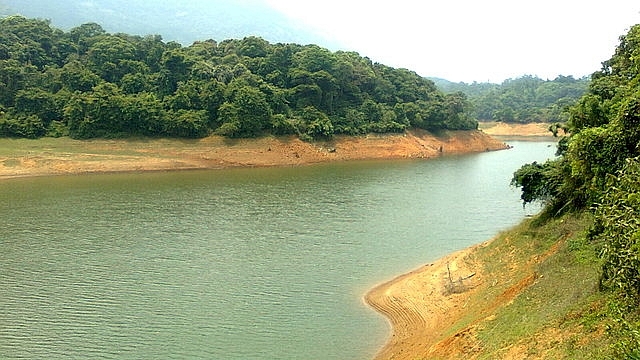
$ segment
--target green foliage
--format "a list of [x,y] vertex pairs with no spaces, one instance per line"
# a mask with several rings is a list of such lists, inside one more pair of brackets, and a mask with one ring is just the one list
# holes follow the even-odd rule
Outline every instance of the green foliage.
[[329,138],[333,136],[334,132],[333,125],[328,117],[322,112],[311,106],[303,108],[300,113],[300,117],[303,121],[305,130],[304,134],[306,138],[316,139]]
[[220,107],[219,116],[222,125],[219,133],[231,137],[253,137],[261,134],[271,122],[271,110],[266,100],[266,96],[261,92],[255,88],[247,86],[243,86],[232,93],[231,98]]
[[101,81],[100,77],[87,68],[84,64],[79,61],[71,61],[66,63],[63,67],[60,76],[60,80],[63,86],[69,91],[88,92],[95,86],[98,85]]
[[[64,109],[64,120],[68,126],[70,135],[76,138],[82,138],[124,136],[133,134],[150,136],[161,135],[166,133],[175,136],[194,137],[183,132],[173,130],[172,119],[168,117],[165,110],[154,94],[148,93],[142,93],[130,95],[123,94],[117,86],[109,83],[104,83],[95,87],[91,93],[75,93],[67,103]],[[198,132],[199,134],[203,134],[202,130]]]
[[33,115],[40,119],[43,123],[48,124],[52,121],[62,119],[62,110],[57,101],[55,94],[36,88],[33,89],[21,90],[16,93],[14,110],[19,113]]
[[[57,134],[69,133],[73,137],[82,138],[136,135],[199,137],[213,132],[230,137],[254,137],[265,133],[282,134],[297,134],[306,138],[327,138],[337,134],[361,134],[369,132],[400,132],[411,126],[431,130],[476,128],[476,121],[471,118],[469,100],[461,93],[444,95],[431,82],[406,69],[397,69],[375,63],[353,52],[332,52],[316,45],[272,44],[256,36],[221,41],[206,40],[184,47],[174,42],[164,43],[160,36],[135,36],[124,34],[109,34],[98,24],[88,23],[64,32],[51,27],[47,21],[11,16],[0,20],[0,106],[4,109],[3,122],[6,136],[37,136],[44,133]],[[37,123],[44,127],[44,132],[32,127]]]
[[556,214],[567,210],[592,211],[595,215],[595,222],[590,231],[590,239],[599,246],[602,262],[601,289],[611,292],[610,308],[607,313],[611,320],[608,328],[610,335],[616,338],[615,350],[618,358],[639,358],[640,352],[640,112],[640,25],[636,25],[624,36],[620,37],[620,44],[612,58],[604,62],[601,70],[593,74],[588,93],[583,96],[571,110],[568,124],[569,136],[561,141],[559,149],[560,159],[541,164],[530,164],[524,166],[514,174],[513,183],[523,187],[523,201],[544,200],[549,204],[547,213]]
[[0,116],[0,136],[9,137],[21,137],[34,139],[43,136],[46,132],[45,126],[37,116],[33,115],[23,116],[14,117]]
[[276,114],[272,116],[271,125],[272,133],[276,135],[290,135],[298,133],[298,127],[295,120],[291,118],[289,118],[282,114]]
[[636,306],[632,305],[625,301],[618,298],[611,298],[608,303],[606,315],[609,320],[607,326],[607,330],[610,336],[616,340],[612,345],[615,359],[627,359],[636,360],[640,359],[640,315]]
[[601,255],[604,260],[602,279],[602,287],[620,289],[622,294],[636,304],[640,303],[640,157],[628,159],[624,167],[616,176],[612,175],[607,176],[606,189],[603,194],[601,202],[595,205],[596,225],[592,235],[602,243]]
[[469,130],[477,128],[477,123],[469,117],[470,111],[466,108],[468,107],[467,96],[461,92],[451,94],[447,94],[445,97],[446,114],[444,118],[444,122],[447,129],[462,129]]
[[187,110],[181,109],[174,112],[169,112],[165,121],[165,125],[162,132],[172,136],[190,138],[199,138],[208,135],[207,121],[208,113],[203,110]]
[[521,187],[521,199],[524,205],[536,201],[546,202],[553,198],[557,193],[559,185],[556,172],[556,162],[546,162],[542,164],[535,162],[524,165],[514,173],[511,183],[512,186]]
[[578,100],[576,105],[572,107],[570,123],[573,130],[578,130],[589,127],[595,127],[605,125],[608,121],[608,112],[605,107],[606,105],[599,96],[592,94],[587,94]]
[[[640,67],[635,63],[620,58],[638,52],[630,48],[639,42],[631,39],[640,39],[640,26],[634,26],[629,33],[621,38],[621,45],[612,59],[603,63],[603,69],[592,76],[594,80],[590,85],[588,93],[584,95],[570,111],[571,116],[568,122],[569,137],[561,140],[558,153],[563,157],[558,161],[552,161],[545,165],[547,173],[552,172],[557,180],[554,184],[555,188],[550,203],[558,209],[586,209],[598,202],[606,189],[607,177],[621,170],[627,159],[640,155],[640,93],[637,86],[640,76]],[[549,192],[527,191],[527,199],[548,200]]]
[[536,122],[565,122],[568,118],[568,108],[585,93],[589,84],[589,78],[574,79],[570,76],[560,76],[552,80],[544,80],[531,76],[524,76],[519,78],[505,80],[502,84],[478,83],[467,84],[463,83],[453,83],[440,79],[434,79],[439,87],[448,93],[462,92],[469,97],[469,102],[474,110],[472,114],[483,121],[497,121],[523,123]]

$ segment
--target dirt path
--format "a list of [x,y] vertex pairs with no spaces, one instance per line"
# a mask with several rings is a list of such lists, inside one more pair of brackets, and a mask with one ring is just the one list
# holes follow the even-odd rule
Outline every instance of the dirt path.
[[195,169],[215,169],[236,167],[298,166],[322,162],[374,159],[429,158],[443,155],[504,149],[506,144],[479,131],[450,131],[437,136],[424,131],[412,131],[402,134],[369,135],[360,137],[337,137],[331,141],[314,143],[304,142],[294,137],[271,137],[231,140],[215,136],[197,140],[153,139],[125,140],[73,140],[68,138],[31,140],[21,139],[0,139],[0,178],[70,174],[139,171]]

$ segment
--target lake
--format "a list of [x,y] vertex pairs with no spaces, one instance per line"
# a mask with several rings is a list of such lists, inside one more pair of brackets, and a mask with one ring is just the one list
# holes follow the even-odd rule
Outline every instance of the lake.
[[115,174],[16,179],[0,181],[0,358],[210,359],[371,359],[390,333],[388,322],[363,303],[362,296],[373,286],[454,251],[485,241],[538,209],[521,206],[518,190],[508,186],[512,173],[524,163],[552,158],[556,146],[549,142],[512,142],[510,150],[424,160],[331,163],[302,167]]

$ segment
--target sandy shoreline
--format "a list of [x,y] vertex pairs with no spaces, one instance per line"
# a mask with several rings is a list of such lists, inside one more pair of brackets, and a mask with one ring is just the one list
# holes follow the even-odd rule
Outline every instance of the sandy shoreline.
[[505,143],[480,131],[448,131],[436,136],[425,131],[415,130],[400,134],[387,134],[352,137],[341,136],[325,142],[310,143],[302,141],[295,137],[266,137],[255,139],[228,139],[214,136],[196,140],[156,139],[107,140],[103,139],[81,141],[67,138],[47,138],[38,140],[16,139],[0,139],[0,178],[96,173],[201,169],[217,169],[241,167],[299,166],[332,161],[431,158],[446,155],[506,149]]
[[[376,359],[404,359],[455,358],[465,346],[465,331],[449,333],[457,322],[472,312],[487,310],[469,308],[479,301],[473,301],[473,297],[486,275],[481,272],[481,264],[475,263],[475,254],[479,248],[487,246],[490,241],[456,252],[374,287],[364,297],[365,302],[388,319],[392,327],[391,335],[384,347],[377,353]],[[528,124],[480,123],[481,132],[502,140],[547,140],[551,137],[547,124]],[[518,293],[514,290],[512,294],[508,290],[503,296],[503,302]],[[527,285],[531,279],[527,278],[513,288]]]
[[448,335],[444,332],[465,314],[466,303],[482,280],[482,274],[478,272],[473,260],[474,250],[487,243],[460,250],[387,282],[378,285],[369,291],[363,298],[368,305],[388,318],[392,326],[392,332],[387,344],[376,354],[376,359],[412,359],[429,358],[441,351],[441,342]]

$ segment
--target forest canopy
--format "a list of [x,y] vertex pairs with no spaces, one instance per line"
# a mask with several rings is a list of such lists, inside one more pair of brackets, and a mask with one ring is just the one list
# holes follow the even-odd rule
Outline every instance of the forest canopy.
[[478,123],[470,117],[468,99],[461,93],[444,94],[430,81],[409,70],[392,68],[372,61],[354,52],[332,52],[316,45],[272,44],[258,37],[218,41],[212,40],[198,41],[187,47],[174,42],[165,43],[159,35],[140,36],[107,33],[98,23],[87,23],[65,32],[52,27],[48,21],[17,16],[0,18],[0,136],[13,137],[69,136],[77,138],[144,136],[203,137],[213,133],[229,137],[252,137],[264,134],[297,135],[304,139],[328,138],[336,134],[354,135],[375,132],[401,132],[410,127],[434,130],[476,129]]
[[527,75],[513,79],[508,79],[500,84],[488,83],[455,83],[440,79],[432,79],[440,89],[446,93],[455,92],[461,92],[467,95],[472,108],[472,115],[481,121],[499,121],[513,123],[522,123],[545,122],[551,123],[568,121],[569,109],[587,90],[590,80],[589,76],[578,79],[569,76],[559,76],[552,80],[544,80],[534,76]]

